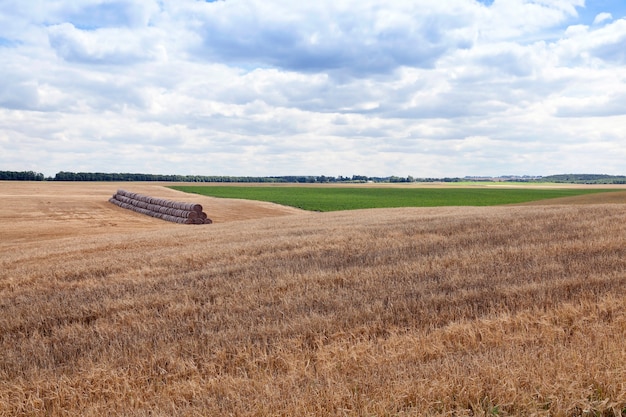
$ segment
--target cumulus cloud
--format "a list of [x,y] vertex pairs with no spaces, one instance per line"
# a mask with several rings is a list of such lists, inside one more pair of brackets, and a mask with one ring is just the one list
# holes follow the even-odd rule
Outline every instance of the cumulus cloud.
[[245,0],[236,2],[209,2],[196,18],[201,42],[196,52],[205,59],[230,62],[240,65],[253,65],[270,66],[292,71],[317,72],[346,72],[350,75],[363,76],[370,74],[387,73],[400,66],[432,67],[438,58],[451,49],[470,47],[472,42],[469,26],[473,9],[471,3],[455,0],[445,7],[433,2],[399,2],[395,7],[381,7],[377,1],[305,2],[295,3],[286,1],[266,2]]
[[605,12],[598,14],[594,19],[593,24],[596,25],[600,24],[606,21],[612,20],[613,18],[612,14],[610,13]]
[[110,28],[104,28],[91,31],[79,30],[70,23],[65,23],[48,27],[50,45],[60,57],[71,62],[80,62],[98,64],[127,65],[143,61],[151,60],[167,56],[164,47],[153,41],[159,38],[159,34],[152,30],[147,29],[139,33],[130,29]]
[[626,19],[613,19],[619,9],[595,10],[587,21],[580,17],[589,12],[583,0],[406,1],[342,0],[309,2],[242,0],[208,2],[192,0],[92,0],[48,2],[0,2],[0,77],[0,169],[16,170],[31,169],[51,175],[62,170],[227,175],[286,175],[290,174],[454,176],[459,175],[541,174],[577,171],[617,173],[624,167],[623,126],[626,121],[626,56]]
[[626,49],[623,47],[626,41],[626,19],[619,19],[595,30],[585,25],[578,25],[569,27],[565,33],[565,37],[559,42],[558,47],[562,52],[564,56],[568,56],[571,58],[584,60],[597,59],[599,63],[608,64],[622,64],[626,63]]
[[23,82],[9,83],[4,83],[0,85],[0,106],[10,109],[33,109],[37,108],[39,101],[37,85],[30,81],[21,81]]
[[555,36],[549,32],[543,32],[576,17],[578,13],[578,8],[584,6],[584,0],[559,0],[555,1],[549,0],[495,0],[491,6],[483,10],[475,22],[481,38],[492,40],[514,39],[518,42],[527,42],[534,39]]
[[143,1],[121,0],[84,0],[73,2],[62,2],[57,8],[56,13],[59,19],[66,19],[78,27],[84,28],[123,27],[139,28],[148,25],[152,16],[158,12],[160,8],[157,2],[149,0]]

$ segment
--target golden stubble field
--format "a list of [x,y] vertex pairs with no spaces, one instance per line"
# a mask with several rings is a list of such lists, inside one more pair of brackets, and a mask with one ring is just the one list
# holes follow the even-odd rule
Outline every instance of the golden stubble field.
[[[150,183],[0,183],[0,416],[120,415],[125,416],[323,416],[522,415],[531,416],[626,415],[626,192],[522,206],[368,210],[313,214],[264,203],[190,196]],[[170,199],[199,202],[215,223],[201,226],[172,224],[120,209],[106,201],[119,188]]]

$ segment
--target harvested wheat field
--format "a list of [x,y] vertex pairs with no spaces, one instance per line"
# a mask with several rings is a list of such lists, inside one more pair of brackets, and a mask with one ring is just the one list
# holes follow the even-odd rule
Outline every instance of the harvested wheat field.
[[94,183],[0,183],[0,416],[63,416],[70,415],[171,416],[469,416],[473,415],[528,416],[626,416],[626,198],[612,195],[606,204],[600,195],[583,203],[489,207],[408,208],[313,213],[262,203],[189,196],[154,184],[123,184],[124,188],[140,193],[202,204],[214,224],[197,226],[175,224],[121,209],[107,201],[120,184]]

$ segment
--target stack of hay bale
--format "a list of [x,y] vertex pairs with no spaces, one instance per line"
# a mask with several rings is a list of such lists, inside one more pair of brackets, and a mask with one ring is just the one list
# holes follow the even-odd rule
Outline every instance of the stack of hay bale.
[[207,216],[200,204],[180,202],[152,197],[130,192],[120,189],[108,201],[120,207],[168,221],[184,224],[210,224],[213,222]]

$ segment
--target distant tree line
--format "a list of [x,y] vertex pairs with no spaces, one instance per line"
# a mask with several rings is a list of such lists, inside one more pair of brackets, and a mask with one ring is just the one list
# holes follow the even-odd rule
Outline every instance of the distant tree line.
[[173,182],[198,182],[249,183],[335,183],[350,182],[354,183],[377,182],[392,182],[396,183],[405,182],[426,182],[443,181],[450,182],[461,181],[461,178],[428,178],[416,179],[411,176],[403,177],[392,176],[388,177],[372,177],[360,175],[334,177],[322,175],[318,176],[269,176],[265,177],[257,176],[210,176],[188,175],[170,175],[127,173],[67,172],[63,171],[56,174],[54,178],[50,178],[47,180],[58,181],[114,181],[118,182],[129,181],[150,181]]
[[46,181],[109,181],[113,182],[136,181],[142,182],[147,181],[172,182],[214,182],[237,183],[324,183],[347,182],[404,182],[427,181],[461,181],[457,178],[447,178],[443,179],[431,178],[416,179],[411,176],[405,177],[392,176],[388,177],[372,177],[360,175],[334,177],[322,175],[318,176],[213,176],[187,175],[173,175],[130,173],[73,172],[62,171],[51,177],[46,178],[43,174],[30,171],[19,172],[13,171],[0,171],[0,180]]
[[[382,177],[373,177],[361,175],[343,176],[266,176],[211,176],[189,175],[172,175],[129,173],[72,172],[60,171],[53,177],[45,177],[44,174],[31,171],[0,171],[0,180],[31,181],[99,181],[122,182],[126,181],[145,182],[153,181],[166,182],[184,182],[213,183],[217,182],[228,183],[364,183],[368,182],[385,183],[440,182],[457,182],[477,179],[473,177],[460,178],[456,177],[432,178],[415,178],[411,176],[403,177],[394,176]],[[626,176],[620,176],[601,174],[561,174],[542,177],[499,177],[500,180],[523,182],[541,182],[591,184],[626,184]]]
[[603,174],[561,174],[557,175],[554,175],[542,177],[541,182],[567,183],[584,184],[626,184],[626,176],[619,176]]
[[20,171],[22,172],[14,171],[0,171],[0,180],[17,181],[43,181],[45,178],[42,173],[38,173],[31,171]]

